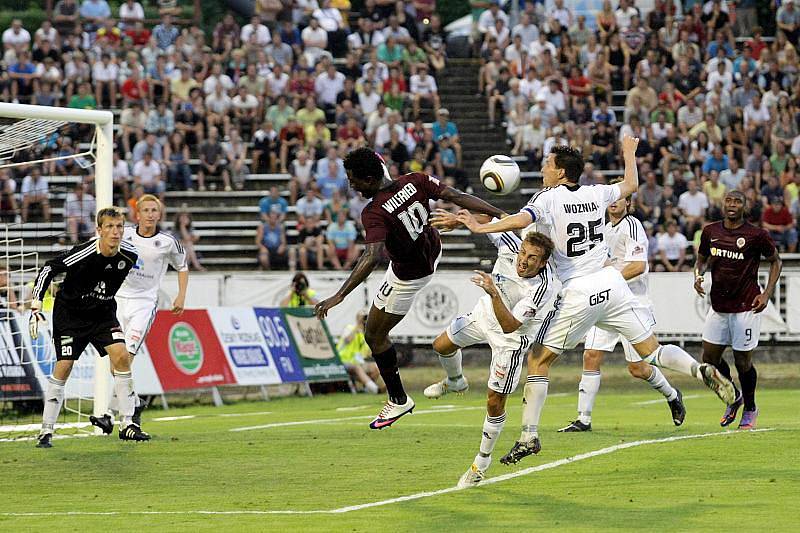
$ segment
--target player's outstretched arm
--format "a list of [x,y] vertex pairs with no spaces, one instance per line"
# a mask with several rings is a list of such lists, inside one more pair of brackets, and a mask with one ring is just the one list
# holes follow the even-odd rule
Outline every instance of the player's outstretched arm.
[[626,198],[638,190],[639,184],[638,169],[636,161],[636,152],[640,138],[625,135],[622,141],[622,148],[624,164],[624,181],[618,184],[621,192],[621,198]]
[[769,278],[765,290],[755,298],[752,304],[752,308],[755,313],[759,313],[765,309],[773,293],[781,272],[782,270],[782,261],[777,251],[772,256],[766,259],[770,264]]
[[522,230],[534,221],[532,215],[527,211],[522,211],[516,214],[507,216],[496,222],[482,224],[477,221],[474,215],[465,210],[461,210],[457,215],[458,221],[473,233],[478,233],[482,234],[489,233],[501,233],[507,231]]
[[451,187],[446,187],[439,196],[440,199],[453,203],[463,208],[471,211],[488,215],[500,219],[506,216],[506,213],[481,199],[469,194],[457,190]]
[[375,268],[383,254],[384,246],[384,242],[366,243],[365,251],[359,259],[350,275],[337,292],[332,296],[315,305],[315,314],[320,319],[324,319],[328,311],[343,301],[345,297],[363,282]]

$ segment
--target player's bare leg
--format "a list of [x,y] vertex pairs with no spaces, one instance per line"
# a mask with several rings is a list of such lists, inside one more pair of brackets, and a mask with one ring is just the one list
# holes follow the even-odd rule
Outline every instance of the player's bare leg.
[[549,368],[559,355],[537,342],[528,355],[528,375],[524,390],[522,421],[522,429],[520,438],[506,455],[501,458],[501,463],[508,465],[517,463],[523,458],[529,455],[538,453],[541,449],[538,433],[538,427],[541,414],[547,395],[549,383]]
[[437,399],[451,392],[462,394],[468,390],[468,383],[466,379],[463,375],[461,347],[453,343],[446,332],[442,332],[433,342],[433,348],[437,355],[440,363],[448,376],[444,379],[431,385],[424,390],[424,395],[429,398]]
[[489,389],[487,397],[487,413],[482,430],[482,437],[479,451],[470,467],[461,477],[458,483],[458,487],[467,487],[474,486],[484,479],[486,471],[491,463],[491,456],[497,440],[503,429],[506,419],[506,414],[505,410],[507,395]]
[[734,350],[734,357],[738,375],[742,390],[741,395],[744,406],[741,420],[739,425],[739,429],[755,429],[758,412],[755,401],[755,393],[757,382],[757,373],[755,368],[752,363],[752,351],[747,351],[743,352]]
[[660,345],[655,336],[651,334],[647,339],[633,345],[637,352],[644,361],[658,367],[666,368],[694,377],[702,382],[710,389],[727,405],[733,404],[736,396],[735,389],[731,381],[723,376],[713,365],[706,363],[699,363],[681,348],[675,345]]
[[54,427],[59,415],[64,402],[64,396],[65,384],[71,373],[75,361],[71,360],[57,360],[51,375],[48,379],[47,387],[45,392],[42,425],[36,446],[40,448],[48,448],[52,447],[51,441],[54,431]]
[[119,435],[121,440],[145,441],[150,439],[149,435],[143,432],[139,426],[134,424],[132,420],[136,406],[136,398],[131,371],[131,360],[130,355],[124,343],[116,343],[104,347],[109,356],[114,375],[114,387],[117,399],[120,416],[120,430]]
[[391,425],[402,416],[413,411],[414,401],[405,392],[398,370],[396,349],[389,338],[389,333],[405,316],[392,314],[379,309],[373,305],[368,315],[365,330],[365,340],[371,351],[387,389],[388,397],[387,403],[378,415],[370,424],[370,429],[382,429]]
[[[732,381],[732,376],[730,367],[723,357],[724,352],[727,347],[723,345],[716,345],[703,340],[703,351],[702,358],[703,362],[713,365],[723,376]],[[735,421],[738,411],[743,404],[742,394],[736,389],[734,402],[726,407],[726,409],[720,421],[721,427],[726,427]]]

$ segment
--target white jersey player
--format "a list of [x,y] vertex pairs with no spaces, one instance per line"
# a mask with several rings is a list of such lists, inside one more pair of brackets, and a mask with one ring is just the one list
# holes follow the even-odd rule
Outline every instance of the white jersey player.
[[[125,228],[122,240],[134,245],[139,252],[138,259],[116,295],[117,318],[125,335],[125,343],[131,359],[137,354],[154,320],[157,310],[159,286],[169,265],[178,272],[178,293],[171,307],[174,314],[183,313],[188,281],[188,270],[184,249],[174,236],[159,229],[158,224],[163,214],[162,205],[157,197],[148,194],[142,196],[136,203],[138,226]],[[114,428],[110,413],[100,418],[90,417],[92,423],[108,433]],[[134,422],[138,424],[145,404],[137,395]]]
[[[563,432],[591,431],[591,415],[601,379],[600,370],[604,355],[612,352],[621,339],[630,375],[646,381],[655,389],[664,395],[670,408],[673,422],[676,426],[681,425],[686,415],[680,391],[672,387],[659,369],[643,361],[632,345],[617,332],[610,332],[595,326],[588,332],[584,343],[583,368],[578,397],[578,418],[558,431]],[[607,211],[609,219],[604,228],[604,236],[609,248],[609,263],[622,274],[631,290],[641,305],[650,309],[650,318],[654,317],[648,293],[647,275],[649,270],[648,257],[648,240],[641,222],[629,214],[630,198],[622,198],[609,205]]]
[[460,211],[457,218],[474,233],[493,233],[525,228],[535,221],[539,230],[546,228],[555,246],[552,258],[562,288],[529,356],[522,433],[510,452],[500,460],[505,464],[512,464],[541,450],[538,426],[549,383],[549,367],[562,352],[579,344],[594,325],[616,332],[629,341],[646,362],[693,376],[702,381],[728,405],[735,399],[733,385],[712,366],[699,363],[677,345],[659,345],[653,333],[651,311],[639,302],[618,270],[607,264],[608,248],[602,228],[608,205],[635,192],[639,186],[635,154],[639,139],[625,135],[622,142],[625,162],[625,176],[623,182],[611,185],[580,186],[578,182],[583,170],[584,162],[581,153],[570,147],[555,146],[545,159],[542,171],[545,188],[534,196],[522,210],[495,223],[479,224],[469,212]]
[[[469,469],[461,477],[458,485],[464,487],[479,484],[491,463],[491,454],[506,420],[505,406],[507,397],[516,389],[526,353],[540,329],[546,308],[556,293],[555,280],[547,262],[553,250],[552,240],[540,233],[530,231],[522,241],[513,231],[487,235],[499,251],[491,275],[478,271],[472,281],[486,292],[478,301],[472,311],[456,318],[432,344],[447,375],[445,379],[426,388],[424,394],[430,398],[438,398],[449,392],[465,392],[469,386],[463,376],[461,348],[488,342],[491,349],[492,357],[488,380],[487,414],[484,423],[480,449]],[[454,215],[438,210],[432,220],[455,227],[458,223]]]

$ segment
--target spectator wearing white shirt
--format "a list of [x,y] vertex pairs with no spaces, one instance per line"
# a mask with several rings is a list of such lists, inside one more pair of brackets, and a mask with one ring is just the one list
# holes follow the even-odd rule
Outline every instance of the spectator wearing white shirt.
[[566,98],[564,94],[560,89],[557,81],[551,78],[546,87],[542,87],[536,96],[543,96],[549,106],[551,106],[560,114],[566,112]]
[[161,201],[164,201],[165,186],[161,167],[159,163],[153,159],[153,154],[150,150],[146,150],[143,159],[134,164],[133,169],[133,177],[134,187],[140,185],[144,188],[145,193],[158,195]]
[[386,123],[379,126],[375,132],[374,146],[383,147],[391,138],[391,132],[395,131],[398,133],[400,141],[405,143],[406,135],[405,129],[398,123],[401,119],[399,112],[390,112]]
[[232,100],[232,112],[236,121],[243,130],[252,133],[256,131],[256,126],[259,120],[260,101],[255,95],[249,93],[247,86],[242,85],[238,87],[238,91]]
[[504,11],[500,10],[499,2],[496,0],[492,0],[488,9],[484,10],[479,16],[477,26],[481,35],[485,36],[489,29],[495,25],[495,20],[499,18],[503,20],[505,25],[509,26],[509,17]]
[[270,73],[266,77],[266,82],[269,89],[269,93],[274,99],[281,95],[284,95],[288,86],[290,79],[289,75],[283,71],[282,65],[276,63]]
[[534,102],[537,96],[539,91],[542,87],[542,82],[539,80],[537,71],[533,66],[527,70],[527,76],[520,81],[520,92],[525,96],[529,103]]
[[27,48],[30,44],[31,40],[31,34],[23,27],[21,19],[12,19],[11,27],[5,30],[2,35],[2,41],[5,49]]
[[119,12],[120,26],[123,30],[134,25],[135,22],[144,20],[144,11],[142,6],[138,1],[130,0],[126,0],[126,2],[121,4],[119,8]]
[[670,220],[667,225],[667,231],[658,236],[659,264],[655,266],[657,271],[677,272],[690,270],[689,265],[686,264],[686,249],[688,245],[688,241],[686,237],[678,231],[678,227],[674,220]]
[[265,47],[271,42],[271,36],[269,28],[261,23],[260,15],[252,15],[250,23],[242,27],[240,35],[242,43],[247,43],[252,35],[255,35],[255,42],[260,47]]
[[66,231],[72,245],[94,236],[95,232],[94,216],[96,211],[96,202],[93,196],[86,191],[86,186],[82,183],[77,183],[72,193],[67,194],[64,205],[64,217],[66,225]]
[[770,120],[770,114],[768,108],[763,104],[760,94],[755,94],[748,105],[743,109],[743,122],[745,131],[749,138],[754,138],[763,137],[763,129]]
[[573,26],[573,14],[571,10],[564,5],[564,0],[554,0],[553,5],[548,8],[548,16],[558,21],[562,28],[569,29]]
[[117,80],[119,69],[117,65],[111,61],[111,56],[108,54],[102,54],[101,61],[96,61],[92,68],[92,75],[95,91],[95,99],[98,106],[103,106],[103,94],[108,92],[111,107],[114,108],[117,104]]
[[620,0],[618,9],[615,12],[616,25],[620,30],[624,30],[629,27],[633,16],[638,16],[639,14],[638,10],[633,6],[629,5],[628,0]]
[[336,57],[342,56],[347,50],[347,36],[346,27],[340,10],[330,6],[330,0],[321,0],[319,3],[320,7],[316,9],[312,12],[312,18],[319,20],[320,27],[327,32],[328,44],[329,42],[328,50]]
[[504,49],[509,45],[511,35],[510,30],[502,18],[496,18],[493,26],[492,26],[487,30],[486,35],[489,38],[494,38],[499,48]]
[[328,65],[326,72],[319,74],[315,80],[314,87],[318,102],[326,113],[330,113],[335,109],[337,101],[337,96],[344,88],[345,75],[337,71],[335,66],[332,63]]
[[404,46],[408,44],[412,41],[411,35],[406,28],[400,25],[399,20],[396,15],[390,15],[388,21],[387,27],[383,29],[382,35],[383,33],[384,43],[391,35],[397,43]]
[[706,91],[710,91],[714,89],[717,83],[721,81],[724,90],[730,92],[733,86],[733,75],[731,70],[727,69],[725,62],[717,62],[717,69],[709,73],[706,83]]
[[29,211],[32,206],[38,205],[41,210],[43,221],[50,222],[49,189],[48,183],[38,166],[34,166],[29,175],[23,178],[20,191],[22,199],[21,214],[21,219],[23,223],[28,222]]
[[42,42],[47,41],[55,46],[59,44],[59,35],[57,30],[53,27],[51,21],[48,19],[44,19],[41,26],[34,34],[34,42],[38,47]]
[[378,104],[382,101],[381,95],[376,92],[372,84],[368,83],[363,85],[362,91],[358,95],[359,100],[358,103],[361,109],[361,112],[366,116],[371,114],[378,108]]
[[557,50],[553,43],[547,40],[547,36],[542,31],[539,35],[537,40],[530,44],[530,57],[538,59],[542,57],[544,50],[548,50],[552,58],[557,57]]
[[678,200],[678,207],[683,215],[687,234],[693,235],[695,230],[698,229],[705,217],[709,204],[706,194],[699,190],[696,179],[692,179],[687,182],[688,190],[681,194]]
[[224,90],[221,84],[217,84],[213,93],[208,95],[205,99],[205,105],[207,114],[206,118],[209,129],[211,126],[222,127],[224,136],[228,136],[230,132],[230,112],[232,105],[232,100]]
[[211,74],[203,81],[203,94],[210,95],[215,92],[216,87],[220,85],[225,92],[227,92],[234,88],[235,85],[233,81],[227,74],[223,73],[221,63],[216,62],[212,65]]
[[411,76],[409,85],[412,98],[413,113],[415,119],[419,117],[421,102],[425,100],[432,103],[434,110],[434,114],[437,114],[440,106],[440,101],[437,84],[433,76],[428,74],[428,66],[422,63],[418,68],[417,73]]
[[530,16],[526,11],[520,14],[520,21],[512,30],[512,36],[521,35],[523,46],[529,49],[532,44],[537,41],[540,33],[538,27],[531,23]]
[[304,54],[308,61],[309,65],[314,65],[323,54],[329,54],[326,50],[328,43],[328,34],[320,25],[318,19],[312,17],[307,27],[302,30],[301,37],[305,51]]

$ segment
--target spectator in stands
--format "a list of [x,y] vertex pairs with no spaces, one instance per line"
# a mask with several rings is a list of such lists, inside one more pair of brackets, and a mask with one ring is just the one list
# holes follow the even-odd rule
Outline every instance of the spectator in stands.
[[710,209],[714,209],[717,216],[709,215],[710,220],[720,219],[722,215],[722,211],[725,193],[727,192],[726,186],[720,182],[720,174],[715,170],[711,170],[708,175],[708,178],[703,185],[703,190],[709,202]]
[[297,198],[305,193],[308,186],[314,175],[314,161],[310,159],[308,153],[304,150],[299,150],[296,157],[292,162],[290,166],[290,181],[289,185],[290,193],[290,202],[293,206],[297,202]]
[[159,144],[166,145],[170,136],[176,131],[175,121],[175,117],[171,109],[167,106],[165,100],[160,100],[157,105],[148,112],[145,127],[145,131],[155,135]]
[[144,189],[145,193],[158,195],[163,204],[164,201],[164,194],[166,190],[166,186],[164,182],[161,166],[153,157],[153,152],[149,150],[145,150],[143,159],[134,164],[132,173],[134,186],[141,185]]
[[192,217],[185,205],[183,208],[177,212],[172,225],[172,232],[175,238],[179,240],[185,251],[187,263],[191,268],[197,271],[204,271],[207,269],[201,265],[195,248],[201,237],[194,231]]
[[764,229],[768,231],[775,244],[789,253],[795,253],[797,248],[798,234],[796,221],[786,206],[782,197],[774,196],[770,200],[770,206],[763,212],[762,219],[762,225]]
[[304,146],[305,142],[305,136],[303,128],[298,122],[295,116],[291,115],[283,129],[280,132],[279,139],[280,137],[280,167],[282,173],[288,173],[287,164],[290,157],[293,158],[296,152]]
[[29,174],[23,178],[20,191],[22,200],[21,211],[22,223],[28,222],[31,209],[35,207],[40,211],[41,219],[45,222],[50,222],[49,190],[48,183],[38,166],[31,167]]
[[82,183],[77,183],[74,188],[72,193],[67,194],[64,206],[64,217],[66,225],[66,231],[69,238],[69,244],[73,246],[95,235],[95,228],[94,217],[96,210],[96,203],[94,197],[86,191],[86,185]]
[[712,171],[716,171],[718,173],[729,168],[728,156],[723,153],[722,145],[716,145],[713,149],[710,157],[706,158],[702,165],[702,170],[703,174],[708,174]]
[[686,263],[686,249],[688,242],[686,238],[682,233],[678,232],[678,225],[673,221],[667,223],[667,231],[658,237],[659,263],[656,267],[657,271],[676,272],[687,271],[691,268]]
[[282,223],[284,222],[288,209],[288,203],[280,194],[280,192],[277,186],[272,186],[270,189],[270,194],[261,199],[259,203],[259,209],[262,222],[267,222],[268,218],[271,213],[276,213],[278,216],[278,221]]
[[327,242],[327,251],[330,262],[334,269],[339,270],[350,270],[358,257],[358,251],[355,241],[357,237],[357,232],[355,226],[352,221],[348,219],[348,209],[345,204],[339,210],[334,218],[328,225],[325,233]]
[[345,125],[341,126],[337,129],[337,141],[343,150],[349,151],[365,145],[366,141],[363,131],[361,129],[358,125],[356,118],[350,116]]
[[30,100],[31,96],[38,92],[40,76],[37,72],[36,66],[29,60],[30,56],[26,50],[22,50],[17,55],[16,63],[11,64],[8,68],[8,77],[10,78],[11,92],[11,98],[15,101],[22,100],[26,102]]
[[310,284],[306,275],[302,272],[298,272],[292,279],[292,285],[286,297],[281,300],[280,305],[282,307],[294,308],[315,305],[317,302],[315,290],[310,288]]
[[645,220],[656,221],[660,215],[659,208],[663,191],[663,187],[657,184],[655,172],[646,172],[645,179],[645,183],[640,185],[636,196],[636,209],[638,217]]
[[290,250],[287,245],[286,231],[284,225],[281,221],[280,216],[277,212],[270,212],[258,227],[256,237],[256,243],[259,249],[258,254],[259,270],[270,270],[278,268],[283,268],[289,265],[294,265],[294,261],[289,258]]
[[165,157],[167,168],[167,182],[169,190],[179,190],[192,191],[193,189],[191,170],[189,165],[190,151],[183,135],[180,132],[176,131],[170,135],[169,140],[165,147]]
[[11,27],[5,30],[2,35],[2,42],[5,49],[23,49],[28,47],[31,42],[31,35],[23,26],[22,19],[13,19],[11,22]]
[[144,20],[145,14],[142,6],[138,1],[132,0],[127,0],[120,5],[118,14],[120,21],[120,26],[125,30],[128,26],[132,26],[135,22]]
[[20,215],[17,203],[17,183],[11,175],[11,170],[3,167],[0,171],[0,220],[7,223],[11,223],[17,220]]
[[347,190],[347,178],[343,168],[339,166],[335,160],[329,160],[323,170],[316,175],[316,183],[322,198],[329,199],[336,190],[343,192]]
[[147,122],[147,117],[143,111],[140,102],[132,102],[130,106],[123,109],[120,116],[119,123],[122,129],[122,146],[127,159],[132,157],[132,151],[131,147],[144,139],[145,135],[145,129]]
[[98,105],[103,105],[104,101],[103,96],[107,94],[112,108],[116,107],[117,103],[117,80],[119,69],[117,65],[111,61],[111,56],[108,54],[103,54],[100,61],[96,61],[92,68],[92,76],[94,87],[95,99]]
[[180,30],[172,24],[172,15],[164,15],[162,18],[162,23],[154,27],[152,34],[156,39],[157,44],[160,49],[165,50],[174,45],[180,34]]
[[111,17],[111,10],[106,0],[84,0],[81,5],[79,13],[84,22],[84,30],[91,33],[95,31],[103,24],[104,20]]
[[154,133],[146,133],[143,141],[140,141],[135,144],[132,151],[132,160],[134,164],[140,161],[144,158],[145,152],[150,151],[153,159],[154,160],[159,163],[164,161],[163,147]]
[[691,179],[688,183],[688,190],[679,196],[678,207],[683,215],[687,234],[692,236],[700,225],[700,221],[705,217],[706,210],[709,206],[708,199],[704,193],[699,190],[696,179]]
[[600,169],[609,169],[615,167],[616,152],[615,135],[607,129],[607,125],[603,122],[598,122],[595,131],[592,135],[591,141],[592,149],[592,161],[595,166]]
[[318,195],[317,189],[313,186],[308,189],[305,196],[297,201],[296,205],[298,237],[298,253],[301,269],[307,270],[310,258],[315,260],[318,271],[323,268],[324,258],[324,241],[322,231],[321,220],[324,210],[324,206]]
[[326,49],[328,45],[328,34],[320,25],[318,19],[312,17],[309,22],[308,26],[302,30],[301,34],[304,50],[304,54],[309,64],[314,64],[322,57],[327,54]]
[[428,72],[428,66],[424,64],[419,65],[417,73],[411,76],[410,81],[410,91],[412,95],[412,102],[414,119],[419,116],[421,105],[423,101],[430,102],[433,106],[434,114],[438,113],[440,105],[440,99],[436,82],[434,78]]
[[[197,173],[198,187],[199,191],[205,191],[206,187],[205,182],[206,176],[221,178],[226,192],[231,190],[230,174],[225,157],[225,152],[219,140],[219,135],[216,127],[210,127],[208,133],[208,137],[200,146],[198,150],[200,162],[200,166]],[[212,186],[216,189],[216,183]]]

